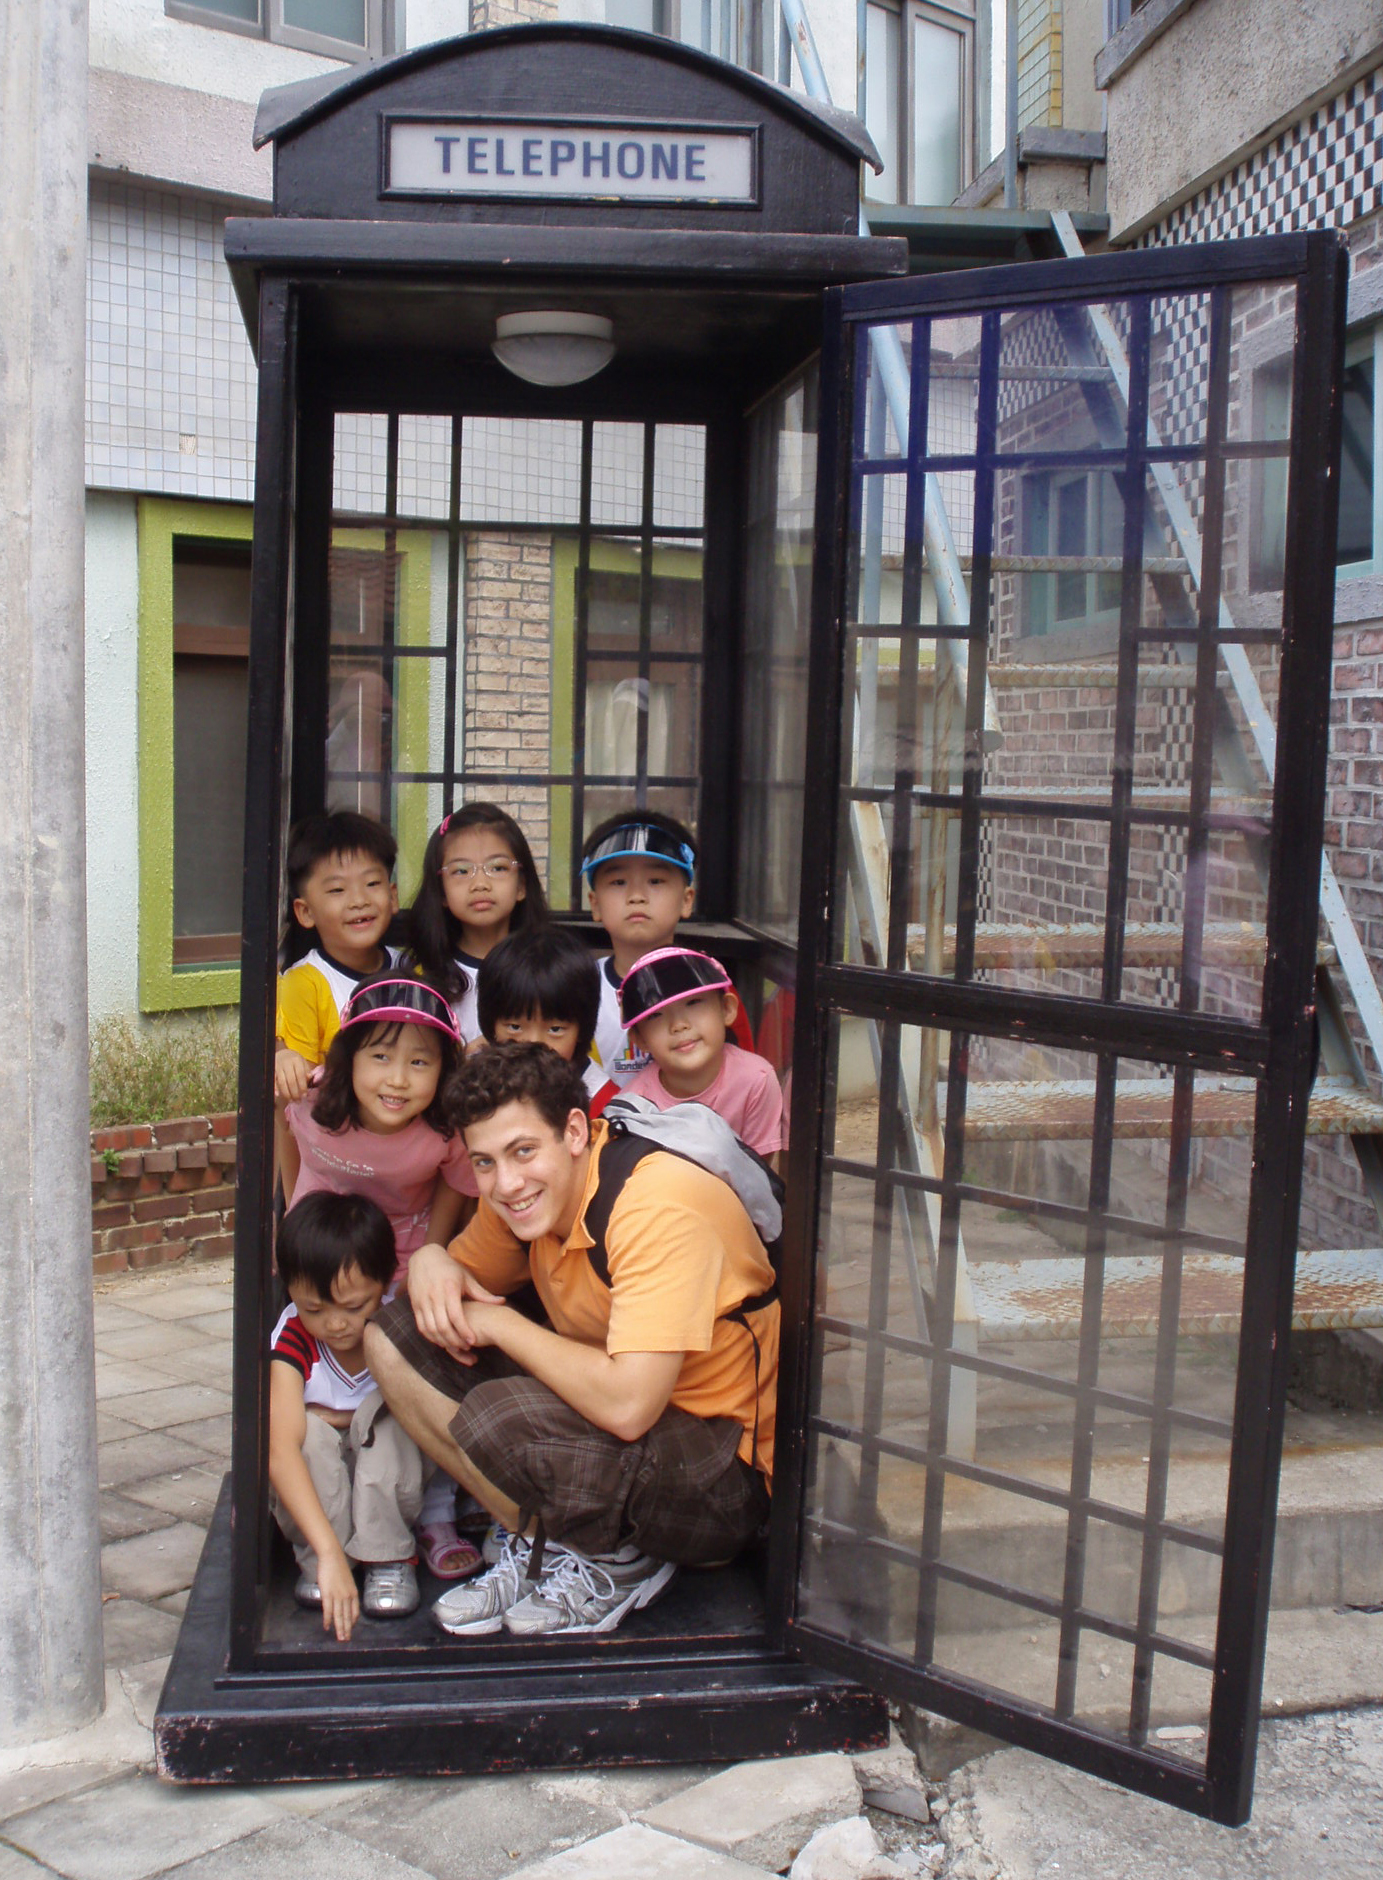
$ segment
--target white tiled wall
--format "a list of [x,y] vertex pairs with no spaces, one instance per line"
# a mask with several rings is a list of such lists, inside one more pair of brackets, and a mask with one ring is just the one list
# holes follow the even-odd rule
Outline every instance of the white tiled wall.
[[244,501],[252,498],[256,375],[250,348],[222,252],[223,215],[215,205],[150,189],[92,180],[88,251],[86,476],[89,487]]

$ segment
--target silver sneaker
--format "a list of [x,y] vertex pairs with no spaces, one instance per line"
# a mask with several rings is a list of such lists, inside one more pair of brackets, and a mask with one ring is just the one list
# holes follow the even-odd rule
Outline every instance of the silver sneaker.
[[374,1563],[367,1566],[361,1600],[362,1611],[370,1618],[383,1619],[407,1617],[417,1610],[420,1600],[416,1571],[412,1562]]
[[503,1532],[497,1562],[479,1576],[452,1588],[438,1599],[431,1608],[432,1618],[439,1628],[453,1636],[475,1636],[500,1631],[507,1610],[534,1589],[526,1577],[531,1553],[528,1540]]
[[550,1569],[544,1572],[540,1585],[503,1613],[503,1625],[513,1636],[534,1637],[563,1632],[611,1632],[629,1611],[646,1607],[660,1595],[676,1572],[675,1563],[657,1561],[629,1545],[612,1555],[587,1557],[568,1549],[549,1548]]
[[294,1596],[297,1603],[308,1610],[320,1611],[323,1603],[321,1590],[315,1575],[304,1569],[300,1573],[294,1589]]

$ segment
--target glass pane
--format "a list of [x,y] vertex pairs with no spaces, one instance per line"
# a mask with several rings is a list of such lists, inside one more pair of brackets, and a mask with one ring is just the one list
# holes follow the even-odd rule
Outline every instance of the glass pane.
[[756,409],[750,420],[749,506],[744,624],[744,698],[741,788],[738,914],[745,919],[790,940],[796,937],[800,883],[811,578],[816,467],[817,379],[814,369]]
[[917,102],[913,128],[913,203],[949,205],[960,192],[962,172],[962,96],[964,41],[962,35],[921,16],[913,18],[912,83]]
[[865,193],[870,199],[882,202],[899,201],[900,162],[899,157],[900,20],[897,12],[889,7],[870,5],[867,11],[865,120],[884,165],[881,175],[865,170]]
[[1373,527],[1375,408],[1375,361],[1373,335],[1368,335],[1367,353],[1347,364],[1343,392],[1343,425],[1339,519],[1336,558],[1338,564],[1372,560],[1374,552]]
[[295,30],[326,36],[364,47],[366,43],[366,19],[365,0],[282,0],[284,25]]
[[577,420],[466,418],[463,425],[461,516],[472,521],[523,523],[578,523],[580,502],[581,424]]
[[703,525],[705,454],[705,427],[660,425],[656,429],[652,520],[656,529],[701,529]]
[[[1255,1088],[1251,1079],[1168,1070],[1153,1063],[832,1014],[827,1055],[825,1153],[811,1393],[804,1618],[836,1636],[881,1645],[1125,1739],[1203,1721],[1218,1602],[1241,1309]],[[947,1115],[963,1123],[954,1167],[942,1146]],[[1205,1739],[1185,1735],[1177,1753],[1203,1756]]]
[[175,544],[173,570],[174,649],[173,654],[174,833],[173,926],[175,942],[221,937],[221,946],[175,945],[175,960],[191,965],[236,958],[240,926],[247,708],[250,544],[181,542]]
[[399,452],[396,508],[400,516],[444,521],[450,514],[452,423],[449,417],[401,415],[399,421]]
[[642,522],[644,425],[632,423],[597,422],[593,425],[592,460],[591,519],[596,527],[639,527]]
[[388,468],[388,420],[385,414],[337,413],[335,420],[334,447],[333,508],[337,513],[381,515],[385,512]]
[[228,18],[258,24],[261,17],[261,0],[193,0],[201,10]]

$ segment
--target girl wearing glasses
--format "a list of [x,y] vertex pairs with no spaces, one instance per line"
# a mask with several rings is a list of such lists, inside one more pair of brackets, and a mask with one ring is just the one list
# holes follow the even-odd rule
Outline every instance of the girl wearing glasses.
[[511,932],[547,922],[547,903],[528,842],[515,820],[494,803],[476,802],[450,813],[432,834],[424,854],[420,887],[408,916],[410,956],[414,964],[445,991],[463,1041],[468,1044],[480,1035],[476,1003],[476,980],[481,961]]

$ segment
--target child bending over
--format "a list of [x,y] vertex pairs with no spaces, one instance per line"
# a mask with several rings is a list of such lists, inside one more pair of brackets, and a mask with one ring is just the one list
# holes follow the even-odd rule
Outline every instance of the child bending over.
[[477,993],[480,1034],[492,1045],[515,1041],[543,1043],[565,1060],[581,1066],[592,1116],[599,1116],[618,1088],[590,1058],[601,1005],[601,973],[593,954],[576,935],[550,925],[514,933],[491,951],[479,967]]
[[384,940],[398,907],[397,890],[392,879],[397,847],[390,832],[368,816],[344,811],[308,816],[291,830],[285,870],[292,910],[283,937],[284,970],[278,984],[276,1033],[275,1096],[285,1100],[303,1097],[313,1068],[322,1063],[337,1031],[340,1011],[362,980],[395,962]]
[[706,955],[686,948],[668,947],[644,956],[620,985],[621,1010],[631,1036],[651,1060],[625,1087],[625,1094],[647,1097],[663,1111],[683,1102],[698,1102],[718,1113],[747,1145],[769,1160],[782,1148],[782,1095],[772,1067],[766,1059],[727,1040],[739,1008],[724,967]]
[[[271,1338],[269,1462],[272,1514],[294,1548],[300,1571],[294,1594],[301,1605],[321,1610],[324,1629],[347,1641],[362,1609],[372,1618],[405,1617],[419,1605],[412,1528],[422,1502],[426,1464],[419,1448],[386,1410],[363,1357],[363,1328],[379,1309],[395,1273],[394,1234],[381,1208],[363,1196],[322,1191],[310,1195],[284,1217],[278,1234],[277,1267],[291,1302]],[[353,1575],[355,1561],[367,1567],[362,1598]]]

